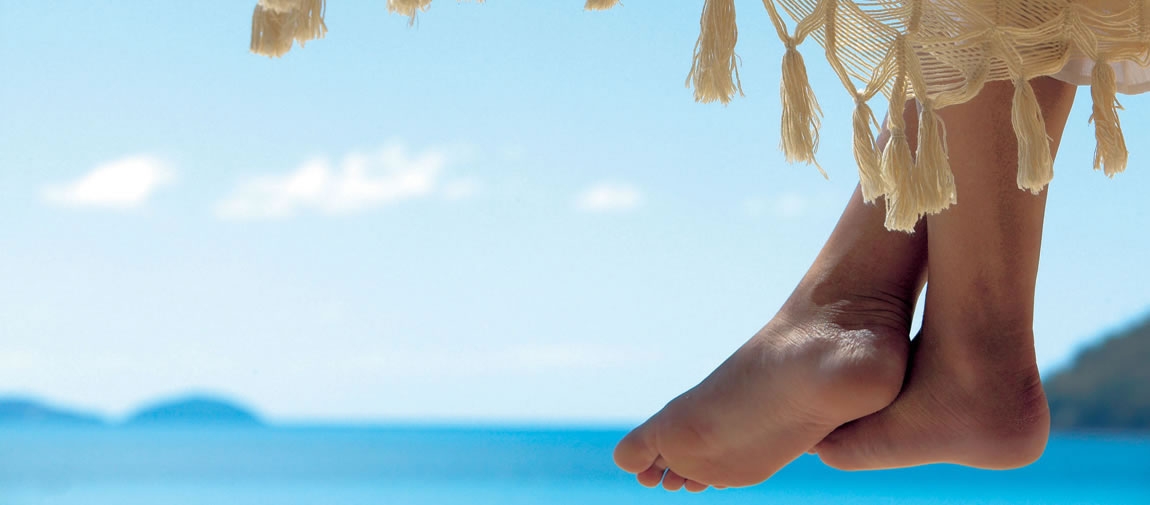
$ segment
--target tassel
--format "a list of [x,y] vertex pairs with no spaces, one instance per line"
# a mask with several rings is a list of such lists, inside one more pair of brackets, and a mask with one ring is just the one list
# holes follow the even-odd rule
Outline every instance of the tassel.
[[916,194],[913,190],[912,175],[914,168],[914,162],[906,134],[906,125],[904,114],[907,98],[907,67],[905,41],[900,37],[893,48],[896,70],[891,90],[887,124],[890,134],[890,138],[881,155],[880,166],[885,190],[886,214],[884,225],[887,230],[913,233],[920,216],[920,203],[915,200]]
[[619,0],[586,0],[585,6],[585,10],[592,11],[603,10],[607,10],[619,4]]
[[742,97],[742,90],[737,68],[738,60],[735,50],[738,35],[735,17],[735,9],[733,0],[706,0],[700,22],[700,34],[695,47],[692,66],[687,79],[687,85],[694,88],[696,101],[703,103],[718,101],[726,105],[736,92]]
[[1124,171],[1127,164],[1128,152],[1117,113],[1122,107],[1116,100],[1117,88],[1115,72],[1109,63],[1101,59],[1095,63],[1092,75],[1091,93],[1093,101],[1093,112],[1089,121],[1095,124],[1096,147],[1094,159],[1094,170],[1102,169],[1109,178]]
[[1012,108],[1012,121],[1018,144],[1018,161],[1017,184],[1020,189],[1028,190],[1033,194],[1038,194],[1053,179],[1053,163],[1043,118],[1032,87],[1025,78],[1019,77],[1015,82],[1015,89]]
[[299,0],[259,0],[258,3],[268,9],[280,13],[287,13],[296,11],[299,7]]
[[791,163],[795,162],[814,163],[823,176],[827,177],[826,173],[815,161],[814,155],[818,148],[821,110],[809,82],[803,57],[797,50],[793,39],[787,39],[786,44],[787,48],[783,61],[781,80],[782,114],[782,124],[781,128],[782,140],[781,146],[786,160]]
[[889,128],[891,136],[882,154],[881,168],[887,181],[886,208],[885,228],[892,231],[900,231],[912,233],[921,215],[918,210],[922,205],[915,199],[916,195],[913,189],[913,178],[914,163],[904,127],[892,123]]
[[327,29],[323,19],[325,11],[325,0],[302,0],[300,9],[296,11],[297,16],[296,21],[296,27],[294,39],[303,47],[307,41],[323,38],[326,35]]
[[250,51],[255,54],[271,57],[279,57],[290,51],[294,38],[289,32],[291,31],[292,12],[277,12],[264,6],[261,2],[256,7],[253,15]]
[[859,176],[862,193],[865,202],[870,203],[887,192],[887,187],[882,174],[876,141],[870,126],[876,121],[872,112],[863,95],[856,95],[856,106],[853,117],[854,145],[853,144],[854,156],[859,168]]
[[397,13],[401,15],[409,17],[409,25],[414,25],[417,13],[422,11],[426,11],[429,7],[431,0],[387,0],[387,8],[390,13]]
[[956,187],[947,152],[945,126],[930,103],[926,102],[921,107],[918,126],[917,151],[912,160],[908,143],[902,126],[891,125],[891,139],[883,153],[883,171],[891,178],[893,186],[887,196],[888,205],[885,226],[889,230],[911,232],[924,215],[938,213],[956,203]]
[[937,214],[956,202],[956,191],[953,173],[949,165],[946,138],[945,125],[937,115],[932,104],[926,101],[921,108],[919,123],[917,152],[915,158],[914,185],[920,207],[918,212],[920,217],[924,214]]
[[273,57],[279,57],[291,50],[293,42],[299,42],[302,48],[307,41],[324,37],[327,30],[323,20],[325,0],[259,0],[253,14],[251,44],[250,49],[253,53]]

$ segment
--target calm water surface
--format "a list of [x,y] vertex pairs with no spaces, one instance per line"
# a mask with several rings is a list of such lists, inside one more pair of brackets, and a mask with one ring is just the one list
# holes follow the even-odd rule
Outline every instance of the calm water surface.
[[428,505],[451,504],[804,504],[1150,504],[1150,438],[1055,437],[1041,461],[1025,469],[1007,472],[979,471],[944,465],[893,471],[846,473],[824,467],[815,457],[805,456],[762,485],[748,489],[705,492],[697,495],[643,489],[611,464],[610,453],[622,431],[588,430],[402,428],[154,429],[31,429],[0,427],[0,505],[51,504],[69,505],[346,504]]

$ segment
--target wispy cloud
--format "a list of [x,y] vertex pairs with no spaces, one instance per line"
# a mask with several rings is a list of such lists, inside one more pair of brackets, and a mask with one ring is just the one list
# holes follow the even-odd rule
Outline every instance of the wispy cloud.
[[83,176],[73,181],[50,186],[43,190],[42,197],[45,202],[62,206],[100,208],[126,210],[143,206],[158,189],[173,182],[175,177],[175,171],[164,161],[156,157],[145,155],[136,155],[101,164]]
[[455,201],[467,199],[474,197],[481,191],[482,187],[480,183],[474,178],[461,178],[445,182],[442,188],[442,195],[445,199]]
[[643,194],[636,188],[630,185],[618,183],[599,183],[578,194],[575,201],[576,208],[585,212],[601,213],[630,211],[640,206],[643,202]]
[[777,199],[774,206],[775,213],[780,217],[789,218],[794,218],[802,216],[806,212],[807,206],[807,199],[802,195],[795,193],[787,193]]
[[239,220],[282,219],[306,212],[314,212],[330,215],[348,214],[430,196],[440,192],[445,199],[457,200],[473,196],[478,190],[478,182],[467,179],[443,182],[443,171],[450,158],[444,150],[427,150],[413,155],[401,144],[389,144],[373,154],[350,153],[336,166],[326,158],[312,159],[288,174],[257,177],[242,181],[231,195],[216,205],[215,214],[222,219]]
[[345,371],[361,370],[373,376],[384,375],[409,378],[426,377],[468,377],[507,374],[525,374],[577,370],[591,371],[622,367],[641,359],[651,359],[651,351],[623,345],[606,345],[590,343],[556,342],[546,343],[460,349],[430,348],[394,348],[361,352],[354,356],[343,356],[338,359]]
[[791,219],[803,216],[809,207],[808,199],[799,193],[786,193],[769,199],[763,198],[752,198],[745,201],[742,208],[750,217],[759,217],[768,214],[778,218]]

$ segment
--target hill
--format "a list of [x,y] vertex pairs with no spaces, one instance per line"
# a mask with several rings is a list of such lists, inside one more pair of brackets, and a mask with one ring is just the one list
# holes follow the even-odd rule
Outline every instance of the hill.
[[1061,430],[1117,431],[1122,430],[1150,431],[1150,317],[1139,323],[1106,338],[1100,343],[1079,353],[1070,366],[1052,376],[1045,384],[1052,415],[1052,428]]
[[31,399],[21,398],[0,399],[0,425],[10,425],[14,424],[27,425],[56,425],[79,426],[96,426],[103,425],[104,421],[98,416],[92,414],[52,407]]
[[158,403],[144,408],[129,417],[124,423],[129,426],[151,426],[168,425],[189,426],[200,425],[259,426],[263,424],[253,412],[236,404],[221,399],[203,396],[191,396]]

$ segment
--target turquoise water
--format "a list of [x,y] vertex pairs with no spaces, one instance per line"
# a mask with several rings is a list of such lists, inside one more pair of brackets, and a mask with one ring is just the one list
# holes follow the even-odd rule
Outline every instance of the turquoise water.
[[893,471],[848,473],[826,468],[815,457],[805,456],[764,484],[750,489],[711,491],[696,495],[644,489],[613,467],[609,453],[622,432],[595,430],[396,428],[159,429],[44,429],[0,428],[0,505],[51,504],[69,505],[346,504],[501,504],[829,504],[1150,504],[1150,438],[1054,437],[1043,459],[1028,468],[1007,472],[979,471],[943,465]]

